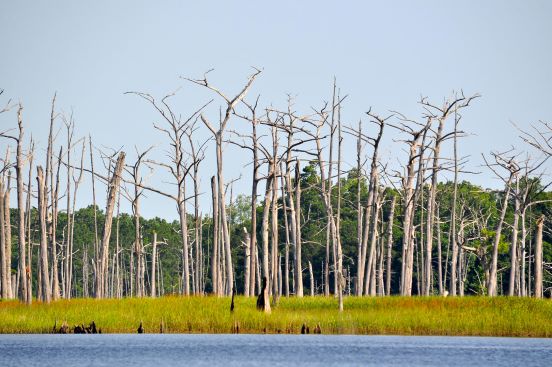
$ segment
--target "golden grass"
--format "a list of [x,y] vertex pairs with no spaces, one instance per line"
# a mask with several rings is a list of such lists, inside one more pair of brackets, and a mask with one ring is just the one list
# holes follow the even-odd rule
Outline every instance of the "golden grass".
[[229,312],[230,298],[207,297],[170,297],[154,299],[147,298],[141,299],[133,298],[100,300],[86,299],[60,300],[47,305],[36,302],[30,307],[15,301],[0,301],[0,333],[49,333],[56,321],[58,326],[65,320],[71,326],[78,324],[87,324],[93,320],[104,333],[135,333],[141,320],[147,333],[158,333],[162,322],[166,333],[231,333],[234,325],[239,324],[240,333],[299,333],[304,322],[312,329],[319,323],[324,334],[390,334],[413,335],[509,336],[532,337],[552,337],[552,302],[548,300],[500,297],[495,298],[479,297],[450,298],[434,297],[404,297],[364,298],[350,297],[345,299],[345,312],[338,313],[336,299],[323,297],[281,298],[278,306],[274,307],[271,314],[266,315],[256,310],[254,298],[236,297],[234,313]]

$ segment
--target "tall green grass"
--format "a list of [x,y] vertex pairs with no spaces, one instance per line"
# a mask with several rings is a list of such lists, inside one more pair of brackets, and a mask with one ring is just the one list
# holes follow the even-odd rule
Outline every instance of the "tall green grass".
[[239,325],[239,333],[299,333],[302,325],[307,324],[311,330],[319,323],[324,334],[374,334],[496,336],[552,337],[552,302],[548,300],[538,300],[527,298],[489,297],[467,297],[461,298],[423,297],[345,298],[344,312],[338,312],[337,299],[324,297],[282,298],[270,315],[257,311],[255,298],[236,297],[234,313],[229,312],[230,298],[192,296],[188,297],[165,297],[156,299],[138,298],[100,300],[88,299],[61,300],[47,305],[36,302],[30,307],[15,301],[0,301],[0,333],[49,333],[56,322],[59,327],[65,320],[71,326],[88,323],[94,320],[103,333],[135,333],[141,320],[147,333],[158,333],[162,322],[166,333],[231,333],[235,325]]

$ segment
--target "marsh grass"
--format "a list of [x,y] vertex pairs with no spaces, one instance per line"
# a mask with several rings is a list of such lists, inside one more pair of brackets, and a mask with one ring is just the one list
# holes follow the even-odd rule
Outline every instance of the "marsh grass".
[[141,320],[147,333],[158,333],[162,322],[166,333],[231,333],[234,325],[239,324],[239,333],[299,333],[302,325],[307,324],[312,331],[319,322],[323,334],[383,334],[419,335],[504,336],[535,337],[552,337],[552,302],[548,300],[538,300],[527,298],[489,297],[466,297],[462,298],[422,297],[346,298],[343,313],[337,312],[337,299],[324,297],[282,298],[269,316],[257,311],[255,298],[236,297],[234,313],[229,312],[230,299],[207,296],[175,297],[170,296],[156,299],[144,298],[110,299],[106,300],[84,299],[60,300],[47,305],[35,301],[31,307],[15,301],[0,301],[0,333],[49,333],[56,322],[58,326],[65,321],[71,326],[88,323],[94,320],[103,333],[135,333]]

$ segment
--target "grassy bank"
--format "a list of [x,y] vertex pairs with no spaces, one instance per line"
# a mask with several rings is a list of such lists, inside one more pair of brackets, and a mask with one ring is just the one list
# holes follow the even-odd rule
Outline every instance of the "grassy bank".
[[104,333],[135,333],[141,320],[147,333],[158,333],[162,322],[166,333],[230,333],[234,324],[239,323],[240,333],[299,333],[303,322],[313,329],[319,323],[324,334],[392,334],[415,335],[455,335],[552,337],[552,302],[548,300],[537,300],[526,298],[490,298],[476,297],[454,298],[428,297],[346,298],[344,313],[337,312],[337,302],[334,298],[314,297],[282,299],[269,316],[255,310],[255,298],[236,297],[235,312],[229,313],[229,298],[201,297],[165,297],[158,299],[138,299],[104,300],[83,299],[63,300],[44,305],[36,302],[30,307],[11,301],[0,301],[0,333],[49,333],[56,321],[58,326],[64,321],[73,326],[94,320]]

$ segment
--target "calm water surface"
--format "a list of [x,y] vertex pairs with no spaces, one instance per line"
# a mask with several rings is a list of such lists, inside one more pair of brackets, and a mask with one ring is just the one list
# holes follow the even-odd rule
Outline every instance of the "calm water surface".
[[355,336],[319,335],[150,335],[104,335],[0,335],[0,366],[156,366],[281,366],[355,366],[359,365],[390,366],[508,366],[552,366],[552,339],[542,339],[454,337]]

